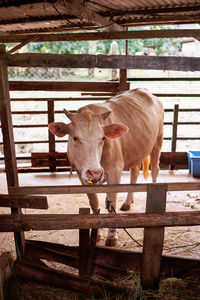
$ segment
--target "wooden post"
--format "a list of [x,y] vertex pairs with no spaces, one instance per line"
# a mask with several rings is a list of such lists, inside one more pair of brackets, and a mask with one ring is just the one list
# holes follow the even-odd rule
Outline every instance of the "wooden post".
[[[11,112],[10,100],[9,89],[8,75],[7,68],[6,55],[5,45],[0,45],[0,113],[2,129],[4,148],[5,166],[7,181],[8,188],[11,187],[19,187],[18,177],[17,164],[16,159],[14,139]],[[25,244],[24,233],[22,232],[14,233],[17,256],[19,257],[23,255],[24,251]],[[11,212],[14,214],[21,214],[21,209],[17,208],[11,208]]]
[[[52,101],[48,100],[48,124],[52,122],[54,122],[54,101]],[[50,131],[49,129],[48,133],[49,145],[49,150],[50,154],[51,152],[55,152],[55,137]],[[56,166],[50,166],[50,172],[55,172],[56,170]],[[50,160],[51,162],[57,160],[54,158],[50,158]]]
[[[127,86],[127,69],[120,69],[119,87],[119,92],[122,92],[127,90],[128,89]],[[128,40],[125,40],[125,55],[128,55]],[[126,28],[126,32],[128,29],[129,28]]]
[[[117,42],[115,41],[113,41],[110,46],[110,54],[113,55],[119,55],[119,50],[118,46],[119,47]],[[113,81],[119,80],[118,79],[118,70],[116,69],[112,69],[111,72],[111,76]]]
[[[88,277],[88,260],[89,256],[90,240],[89,234],[90,230],[88,229],[80,229],[79,232],[79,248],[80,252],[79,257],[80,257],[79,270],[79,277],[87,279]],[[80,208],[79,210],[79,214],[84,214],[82,215],[89,214],[90,214],[90,208]]]
[[[176,151],[177,134],[178,119],[179,105],[177,104],[175,105],[174,106],[173,116],[172,133],[172,138],[171,151],[174,152]],[[172,170],[176,169],[175,168],[175,165],[171,165],[170,168]]]
[[[159,282],[161,262],[163,246],[164,238],[164,227],[156,228],[151,227],[144,229],[144,234],[143,255],[142,260],[141,283],[144,288],[157,289],[159,286]],[[147,188],[147,194],[146,213],[161,213],[165,212],[166,206],[166,198],[167,184],[150,184]]]
[[120,69],[120,73],[119,88],[119,92],[122,92],[127,90],[127,70],[125,69]]
[[[97,234],[98,230],[97,228],[93,228],[91,231],[90,241],[90,245],[88,261],[88,275],[90,278],[93,274],[95,266],[96,252],[96,248]],[[95,213],[95,214],[99,214],[100,213],[100,209],[98,209]]]

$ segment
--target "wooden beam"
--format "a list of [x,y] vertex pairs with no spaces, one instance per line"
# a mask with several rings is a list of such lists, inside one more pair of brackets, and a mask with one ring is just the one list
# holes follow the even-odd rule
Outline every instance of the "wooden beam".
[[[56,33],[58,34],[37,34],[37,42],[46,42],[67,41],[71,42],[80,41],[104,40],[108,40],[141,39],[164,38],[176,38],[189,37],[200,38],[200,29],[175,29],[173,30],[152,30],[130,31],[118,31],[98,32],[66,33],[62,34]],[[29,37],[33,37],[33,35],[22,34],[15,35],[11,34],[9,35],[4,35],[0,36],[0,43],[17,43],[25,41]]]
[[62,288],[76,291],[78,293],[83,293],[90,296],[98,297],[102,297],[102,291],[105,291],[105,294],[112,293],[115,295],[118,293],[123,292],[123,296],[126,297],[131,292],[124,288],[118,288],[118,287],[108,283],[102,282],[92,279],[89,281],[74,275],[59,271],[43,266],[39,266],[32,261],[21,260],[17,260],[14,267],[17,275],[23,277],[27,279],[34,280],[56,286],[62,287]]
[[4,207],[21,208],[41,209],[48,209],[47,197],[45,196],[26,196],[20,195],[22,196],[10,195],[6,195],[0,194],[0,207]]
[[[194,57],[156,56],[147,56],[115,55],[96,55],[82,54],[78,55],[70,54],[50,54],[28,53],[22,54],[8,54],[6,55],[8,66],[31,67],[46,67],[69,68],[100,68],[105,69],[109,68],[126,69],[140,69],[163,70],[188,71],[200,71],[200,61],[198,57]],[[103,90],[96,90],[99,91],[105,91]],[[25,81],[24,84],[28,84]]]
[[[13,130],[10,101],[9,88],[8,78],[7,65],[5,50],[5,45],[0,45],[0,117],[1,121],[3,138],[4,152],[5,166],[7,182],[7,187],[17,187],[19,186],[17,166]],[[17,256],[20,257],[23,255],[24,251],[25,241],[24,234],[22,228],[21,232],[14,233]],[[15,214],[19,216],[21,213],[21,209],[17,208],[11,208],[11,212],[15,215]]]
[[159,227],[190,226],[200,225],[200,212],[196,211],[194,212],[172,212],[147,214],[143,213],[127,214],[119,214],[111,216],[107,214],[95,215],[86,215],[56,214],[38,214],[14,215],[0,215],[0,232],[17,232],[22,230],[26,231],[35,230],[54,230],[77,229],[104,228],[138,228]]
[[[144,288],[155,289],[159,289],[159,283],[160,273],[162,254],[164,239],[164,227],[154,228],[155,227],[144,228],[143,254],[142,259],[141,283]],[[164,183],[158,187],[156,184],[148,185],[147,195],[146,210],[147,215],[151,213],[164,213],[166,209],[166,199],[167,185]]]
[[[54,101],[49,101],[47,102],[48,108],[48,124],[54,122],[54,116],[55,112],[54,105]],[[49,129],[48,131],[48,135],[49,147],[49,151],[50,153],[55,152],[56,146],[55,141],[55,137]],[[56,172],[55,157],[50,157],[49,156],[48,161],[51,165],[50,168],[50,172]],[[33,162],[32,160],[32,164],[33,166]]]
[[[142,255],[143,255],[141,251],[134,251],[126,249],[120,248],[112,248],[101,246],[96,247],[96,262],[95,260],[96,265],[105,266],[112,268],[117,268],[123,271],[128,270],[137,271],[141,270],[142,259]],[[178,276],[191,269],[200,267],[200,258],[194,258],[182,257],[167,255],[163,255],[161,265],[161,272],[165,277]]]
[[9,54],[11,54],[15,52],[20,49],[26,45],[30,42],[36,41],[37,39],[37,35],[33,36],[28,36],[27,39],[26,39],[22,42],[21,42],[17,45],[13,47],[13,48],[6,52]]
[[25,253],[25,257],[30,260],[39,259],[44,259],[50,261],[58,262],[78,269],[79,267],[79,260],[78,256],[74,256],[72,251],[68,256],[65,252],[66,251],[61,252],[59,248],[55,251],[55,247],[54,246],[52,250],[50,246],[43,244],[45,245],[43,245],[39,243],[34,243],[34,241],[26,241]]
[[54,82],[42,81],[11,81],[9,82],[10,90],[35,90],[56,91],[94,91],[94,92],[98,91],[102,91],[106,92],[107,91],[116,92],[118,89],[119,84],[115,82],[90,82],[92,81],[86,82],[74,82],[70,81],[60,82],[52,81]]
[[[80,229],[79,232],[79,259],[80,257],[79,264],[79,276],[86,279],[89,278],[88,275],[88,264],[90,240],[90,229]],[[82,218],[82,216],[90,214],[90,208],[80,208],[79,210],[79,214]]]
[[[173,117],[172,134],[171,151],[174,152],[176,151],[177,137],[178,120],[179,110],[179,105],[177,104],[174,105]],[[173,164],[171,164],[170,169],[173,170],[175,169],[175,165]]]
[[[16,195],[21,195],[42,194],[46,195],[51,194],[71,194],[94,193],[103,193],[114,192],[118,193],[120,192],[124,193],[131,192],[146,192],[148,184],[123,184],[107,185],[108,184],[101,186],[93,185],[83,186],[79,185],[65,186],[28,186],[13,188],[9,188],[10,192]],[[200,182],[183,182],[167,183],[167,191],[181,191],[200,190]],[[161,183],[157,183],[158,186]]]
[[160,160],[160,164],[163,165],[182,165],[186,167],[186,169],[188,165],[188,161],[187,152],[161,152]]
[[[119,269],[122,271],[130,270],[133,271],[141,271],[142,251],[135,251],[121,248],[117,248],[101,246],[97,246],[95,249],[96,251],[96,255],[95,264],[98,273],[99,269],[98,266],[106,267],[115,269]],[[28,256],[32,258],[34,257],[38,259],[47,259],[58,262],[63,263],[76,268],[78,267],[78,263],[79,255],[78,247],[72,247],[60,244],[51,243],[38,241],[34,240],[26,240],[26,252]],[[179,276],[190,269],[199,268],[200,264],[200,259],[196,258],[180,257],[168,255],[162,255],[161,273],[166,277]]]

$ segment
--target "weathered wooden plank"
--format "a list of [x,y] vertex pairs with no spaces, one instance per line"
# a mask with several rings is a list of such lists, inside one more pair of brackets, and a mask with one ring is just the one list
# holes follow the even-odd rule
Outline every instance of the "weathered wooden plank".
[[[104,32],[70,33],[62,34],[37,34],[37,42],[42,42],[69,41],[73,42],[74,41],[110,40],[133,39],[140,39],[163,38],[167,38],[190,37],[196,37],[200,38],[200,34],[199,29],[181,29],[175,30],[152,30],[130,31],[114,31]],[[0,43],[16,43],[21,42],[33,37],[33,35],[25,35],[27,34],[19,35],[15,35],[9,34],[11,35],[2,35],[0,38]]]
[[[144,228],[143,256],[142,260],[141,283],[144,288],[157,289],[159,286],[160,271],[161,265],[162,254],[164,239],[164,227],[154,228],[155,227]],[[164,183],[158,187],[156,184],[149,185],[147,191],[147,196],[146,209],[147,217],[151,213],[164,213],[166,208],[166,199],[167,185]]]
[[188,164],[187,152],[161,152],[160,160],[160,164],[169,165],[183,165],[187,166]]
[[[51,159],[55,159],[55,165],[60,166],[70,166],[70,163],[65,152],[51,152],[53,153],[45,152],[36,152],[31,154],[31,158],[32,166],[34,167],[43,166],[49,166],[50,164],[48,160],[51,158]],[[173,164],[178,165],[184,165],[187,167],[188,162],[187,153],[188,152],[161,152],[160,163],[160,164],[165,165],[169,165]],[[27,157],[23,159],[25,159],[30,158],[30,157]]]
[[40,266],[40,267],[33,262],[24,260],[17,260],[14,267],[16,274],[27,279],[35,280],[49,284],[61,287],[66,289],[67,288],[74,290],[78,292],[82,291],[83,292],[88,292],[87,281],[83,279],[80,280],[78,276],[73,275],[65,273],[60,271],[54,270],[49,269],[49,268],[44,266]]
[[[100,246],[95,247],[96,255],[95,264],[98,273],[99,271],[98,266],[107,267],[114,270],[118,269],[122,271],[130,270],[133,271],[141,271],[142,251],[134,251],[126,249],[119,248],[115,248]],[[29,257],[33,257],[47,259],[58,262],[63,263],[76,268],[78,267],[78,262],[79,254],[78,247],[72,247],[60,244],[51,243],[40,241],[31,240],[26,240],[26,253]],[[173,276],[178,276],[187,271],[191,269],[200,267],[200,259],[196,258],[180,257],[168,255],[162,255],[161,273],[166,277]]]
[[21,208],[41,209],[48,209],[47,197],[43,196],[22,196],[24,195],[19,196],[15,195],[8,195],[0,194],[0,207],[4,207]]
[[42,152],[44,153],[37,152],[31,154],[31,162],[33,167],[56,166],[69,166],[71,165],[67,156],[67,153],[49,152]]
[[[96,259],[95,261],[96,265],[105,266],[112,268],[117,268],[123,271],[127,270],[136,271],[140,271],[142,263],[142,255],[143,255],[141,251],[134,251],[126,249],[118,248],[110,248],[102,246],[98,246],[96,249]],[[200,258],[194,258],[182,257],[167,255],[163,255],[161,265],[161,272],[164,276],[168,277],[175,276],[179,276],[190,269],[196,268],[200,267]]]
[[67,153],[65,152],[32,152],[31,155],[32,159],[39,159],[37,158],[44,159],[49,159],[49,157],[53,158],[66,159],[67,155]]
[[44,249],[47,250],[64,255],[69,256],[75,258],[79,258],[79,247],[77,246],[69,246],[61,244],[52,243],[43,241],[33,240],[26,240],[26,243],[30,245],[36,245],[36,246]]
[[[8,187],[18,187],[19,185],[17,168],[17,164],[15,150],[14,137],[13,132],[10,101],[9,88],[7,67],[7,63],[5,55],[5,45],[0,45],[0,116],[2,128],[4,151],[5,166],[7,182]],[[14,234],[16,247],[17,256],[20,257],[24,253],[24,249],[25,241],[23,232],[17,232]],[[14,214],[21,214],[21,210],[18,208],[11,208],[11,212]]]
[[200,78],[198,77],[128,77],[127,80],[130,81],[200,81]]
[[61,82],[51,81],[53,82],[43,81],[9,81],[10,90],[35,90],[56,91],[96,91],[94,92],[103,91],[117,91],[118,89],[119,84],[116,82],[69,82],[65,81]]
[[[103,284],[95,280],[91,280],[89,281],[74,275],[51,269],[47,267],[43,266],[39,266],[32,261],[20,260],[15,261],[15,270],[16,274],[27,279],[35,280],[41,282],[68,289],[76,291],[78,293],[83,293],[91,296],[91,294],[96,297],[97,296],[102,296],[102,289],[106,293],[111,292],[115,295],[120,292],[126,293],[127,291],[126,289],[120,288],[104,282]],[[123,296],[126,297],[126,295]]]
[[[178,122],[179,106],[180,105],[176,104],[174,106],[173,118],[172,133],[172,134],[171,151],[174,152],[176,151],[177,137],[177,132]],[[173,170],[174,170],[175,166],[174,164],[171,164],[170,169]]]
[[[48,124],[54,122],[54,112],[55,114],[54,107],[54,101],[48,101]],[[49,148],[49,152],[55,152],[55,147],[56,149],[55,142],[55,137],[49,129],[48,132]],[[50,164],[51,162],[52,164],[50,167],[50,172],[55,172],[56,170],[55,162],[55,158],[50,157],[49,160]]]
[[[97,228],[91,230],[90,239],[89,255],[88,258],[88,266],[87,268],[88,276],[92,277],[91,276],[93,275],[95,267],[96,251],[96,246],[98,230]],[[100,209],[99,209],[95,211],[95,214],[99,215],[100,211]]]
[[35,230],[53,230],[76,229],[103,228],[142,228],[155,227],[157,228],[162,227],[185,226],[191,226],[200,225],[200,214],[199,210],[194,212],[172,212],[147,214],[143,213],[129,214],[119,214],[111,216],[107,214],[95,215],[85,215],[81,216],[77,215],[65,214],[60,215],[58,214],[38,214],[14,215],[0,215],[0,232],[9,232],[13,231],[16,232],[22,230],[26,231]]
[[129,89],[130,88],[130,84],[128,83],[127,82],[127,70],[125,69],[120,69],[120,74],[119,87],[119,91],[122,92],[123,92]]
[[[89,278],[88,275],[88,260],[89,256],[90,240],[90,229],[80,229],[79,232],[79,276],[82,278]],[[90,214],[90,208],[80,208],[79,211],[79,215],[81,216]]]
[[[11,114],[10,99],[8,81],[8,77],[6,60],[4,56],[0,56],[0,113],[2,130],[4,147],[5,161],[6,174],[8,186],[18,186],[18,182],[17,165],[15,156],[15,151],[13,131]],[[5,46],[0,44],[0,54],[5,53]]]
[[[94,193],[123,192],[127,193],[128,192],[146,192],[148,184],[122,184],[110,185],[106,184],[101,186],[96,185],[80,186],[82,185],[64,186],[26,186],[14,187],[16,188],[10,187],[9,189],[12,194],[20,195],[41,194],[73,194],[90,193]],[[183,191],[196,190],[200,190],[200,182],[183,182],[167,183],[167,191]],[[160,186],[160,183],[156,184]]]
[[10,252],[1,252],[0,257],[0,299],[3,300],[5,299],[5,291],[6,281],[8,281],[8,278],[11,276],[13,267],[13,257],[12,257]]
[[78,269],[79,265],[79,258],[72,255],[72,253],[69,254],[71,255],[68,255],[57,250],[56,252],[55,250],[48,247],[47,247],[44,245],[37,244],[30,241],[26,241],[25,253],[25,257],[30,260],[31,259],[45,259],[49,261],[52,261],[61,263]]
[[[105,93],[100,93],[103,95],[99,95],[99,93],[94,93],[95,96],[87,97],[66,97],[46,98],[33,98],[35,97],[29,98],[11,98],[11,101],[30,101],[40,101],[38,102],[45,101],[64,101],[68,102],[75,101],[94,101],[105,100],[103,101],[110,99],[112,95],[106,96]],[[199,95],[200,97],[200,94]]]
[[[62,159],[63,160],[59,159],[61,160],[55,159],[53,158],[51,162],[51,160],[37,159],[33,159],[31,160],[32,166],[33,167],[53,167],[51,168],[58,166],[58,167],[67,166],[71,166],[71,165],[67,159],[64,160]],[[54,172],[54,171],[52,170],[52,169],[49,171]]]
[[[142,56],[120,55],[96,55],[82,54],[78,55],[68,54],[50,54],[28,53],[24,54],[22,53],[20,54],[8,54],[6,55],[8,66],[31,67],[46,67],[69,68],[101,68],[105,69],[110,68],[115,69],[139,69],[162,70],[189,71],[200,71],[200,62],[198,57],[182,57],[168,56],[170,57],[162,56]],[[84,91],[106,91],[106,86],[104,89],[94,90],[89,89]],[[51,83],[47,89],[55,90]],[[77,90],[82,90],[77,86]],[[28,84],[25,81],[24,85]],[[95,84],[92,81],[91,85]]]

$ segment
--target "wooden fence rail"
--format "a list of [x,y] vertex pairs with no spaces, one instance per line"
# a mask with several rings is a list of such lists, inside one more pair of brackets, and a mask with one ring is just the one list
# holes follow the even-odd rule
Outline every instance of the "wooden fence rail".
[[[178,126],[181,125],[187,126],[194,125],[200,125],[200,121],[189,121],[183,122],[178,119],[179,113],[200,112],[200,109],[196,108],[181,108],[177,105],[175,109],[165,109],[165,113],[172,113],[173,120],[164,122],[164,126],[172,126],[172,137],[164,137],[164,140],[171,141],[172,145],[171,146],[172,155],[176,153],[176,163],[172,164],[172,160],[169,164],[169,157],[173,158],[172,157],[169,152],[168,161],[166,158],[167,153],[162,153],[161,158],[161,167],[165,168],[170,165],[172,169],[179,167],[180,168],[187,168],[187,158],[186,153],[181,153],[176,152],[176,147],[177,141],[192,140],[200,140],[200,136],[187,137],[185,136],[178,136],[177,131]],[[37,164],[36,161],[36,156],[34,159],[34,152],[32,159],[29,155],[21,156],[17,156],[18,161],[30,161],[30,157],[31,158],[32,166],[31,168],[29,167],[18,169],[21,171],[30,171],[34,170],[33,168],[38,168],[47,167],[47,169],[43,169],[43,171],[54,170],[61,171],[63,167],[69,166],[69,162],[67,163],[58,161],[50,156],[55,152],[56,144],[63,143],[67,143],[67,139],[57,140],[50,132],[48,140],[16,140],[13,142],[17,145],[30,144],[49,144],[49,153],[48,162],[43,162],[41,158],[42,158],[42,153],[37,155]],[[63,110],[55,110],[54,107],[56,101],[65,101],[66,98],[41,98],[43,99],[35,98],[21,98],[19,99],[15,98],[10,101],[38,101],[38,100],[47,102],[48,110],[34,111],[13,111],[12,114],[17,115],[26,114],[37,115],[48,114],[48,123],[54,120],[54,114],[63,114]],[[81,101],[81,99],[84,101],[93,101],[93,99],[101,101],[104,101],[110,97],[102,97],[70,97],[66,99],[68,101]],[[14,123],[13,128],[47,128],[48,124],[33,124],[15,125]],[[167,97],[170,96],[177,96],[177,95],[185,97],[188,94],[155,94],[155,95]],[[200,94],[193,94],[189,96],[200,96]],[[180,160],[177,164],[178,159],[178,155],[180,155]],[[5,157],[0,157],[1,162]],[[0,145],[3,145],[3,142],[0,142]],[[56,169],[56,165],[60,169]],[[181,162],[182,157],[182,164]],[[39,169],[35,170],[38,171]]]
[[163,70],[186,71],[200,71],[200,62],[198,57],[194,57],[156,56],[142,56],[120,55],[99,55],[81,54],[77,55],[73,54],[50,54],[28,53],[23,53],[19,54],[6,54],[5,57],[6,57],[8,66],[29,67],[46,67],[69,68],[85,68],[116,69],[138,69]]
[[36,231],[53,230],[79,229],[102,228],[147,228],[151,227],[158,228],[163,227],[186,226],[200,225],[200,212],[197,211],[193,212],[187,212],[183,211],[181,212],[149,213],[137,213],[109,215],[109,214],[94,215],[88,214],[84,215],[62,214],[37,214],[15,215],[0,215],[0,232],[14,232],[36,230]]

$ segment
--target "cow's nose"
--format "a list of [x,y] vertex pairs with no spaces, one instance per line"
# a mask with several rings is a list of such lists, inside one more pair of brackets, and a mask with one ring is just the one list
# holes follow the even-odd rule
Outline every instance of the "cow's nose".
[[101,168],[97,168],[99,169],[89,169],[86,171],[86,175],[87,177],[90,181],[97,182],[101,180],[103,175],[103,169]]

